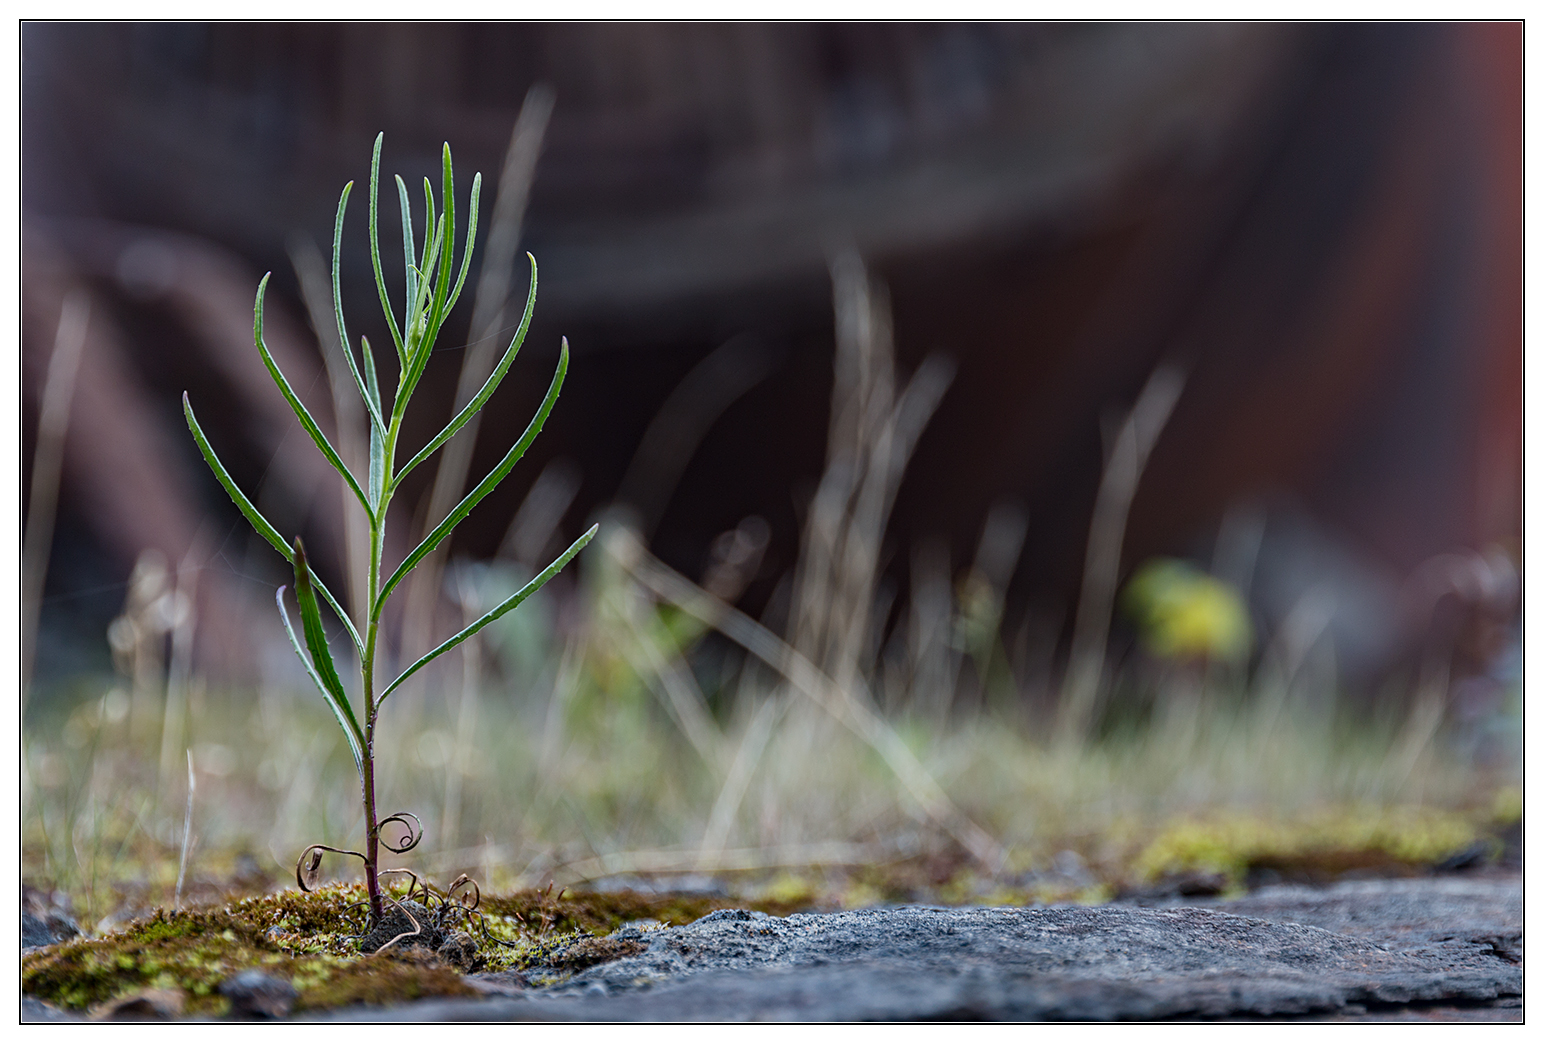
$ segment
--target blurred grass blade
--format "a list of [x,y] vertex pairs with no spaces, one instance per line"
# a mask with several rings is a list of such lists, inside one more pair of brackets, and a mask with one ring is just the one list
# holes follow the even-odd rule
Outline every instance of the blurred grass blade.
[[[183,400],[185,418],[202,455],[222,486],[257,533],[270,543],[287,561],[293,561],[290,547],[272,524],[267,521],[234,482],[213,450],[195,417],[187,393],[184,393]],[[362,655],[364,646],[351,620],[328,589],[317,579],[316,586],[344,624]]]
[[548,391],[539,409],[520,438],[500,462],[407,557],[383,586],[373,611],[373,618],[378,615],[387,597],[397,584],[420,560],[431,552],[477,504],[500,483],[522,456],[539,433],[556,401],[566,374],[568,362],[568,345],[564,338],[558,367]]
[[365,403],[373,425],[384,428],[378,392],[372,396],[353,357],[341,303],[341,243],[346,205],[352,188],[352,180],[345,185],[341,195],[335,220],[331,271],[334,308],[341,347],[352,376]]
[[405,465],[399,471],[393,482],[393,487],[406,475],[458,432],[486,403],[496,390],[512,364],[522,345],[532,316],[537,287],[537,273],[535,259],[528,253],[531,263],[531,281],[527,304],[519,326],[503,358],[478,393],[455,418]]
[[[410,306],[417,294],[417,274],[414,266],[416,255],[412,226],[411,209],[405,184],[400,175],[393,175],[398,190],[402,229],[405,276],[405,305],[409,307],[408,315],[411,315]],[[433,227],[432,211],[426,227]]]
[[422,657],[408,668],[381,693],[380,702],[419,669],[517,607],[525,600],[539,590],[585,547],[596,534],[599,525],[593,526],[577,540],[542,572],[509,598],[454,636]]
[[349,470],[320,429],[307,409],[298,398],[267,348],[263,336],[263,313],[264,295],[271,273],[264,276],[259,285],[254,312],[254,340],[269,373],[300,422],[329,463],[334,467],[353,491],[367,512],[373,515],[373,508]]
[[762,624],[694,584],[654,557],[630,531],[618,528],[608,539],[608,549],[621,566],[646,588],[732,640],[767,663],[870,746],[881,756],[926,815],[951,835],[986,868],[995,874],[1006,864],[1006,849],[957,807],[890,724],[865,700],[842,686]]
[[[377,511],[384,494],[384,443],[385,429],[372,427],[370,441],[368,488],[373,513]],[[364,361],[367,385],[370,393],[379,401],[379,392],[377,376],[371,349],[367,338],[362,338],[362,353]]]
[[383,274],[380,256],[378,228],[378,182],[380,155],[385,132],[381,132],[375,140],[372,158],[369,203],[369,233],[372,264],[380,302],[399,357],[399,364],[404,372],[407,367],[407,358],[402,336],[391,308]]
[[350,706],[346,716],[336,703],[305,653],[295,633],[283,600],[286,587],[280,586],[276,593],[276,601],[282,622],[294,650],[301,661],[308,675],[321,693],[335,716],[346,737],[358,770],[363,776],[364,755],[363,746],[359,735],[356,731],[358,727]]

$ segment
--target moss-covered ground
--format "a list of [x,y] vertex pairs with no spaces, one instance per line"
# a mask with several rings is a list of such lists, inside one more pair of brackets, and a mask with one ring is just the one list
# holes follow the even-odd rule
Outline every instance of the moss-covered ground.
[[[544,969],[543,981],[637,951],[639,942],[606,938],[627,922],[688,923],[718,908],[747,907],[775,914],[911,901],[1004,905],[1105,901],[1122,891],[1187,873],[1212,873],[1225,891],[1238,892],[1261,870],[1286,880],[1326,882],[1346,872],[1423,873],[1463,850],[1499,855],[1502,835],[1520,821],[1520,807],[1505,796],[1494,808],[1466,814],[1415,809],[1400,813],[1348,810],[1293,820],[1266,820],[1238,815],[1175,820],[1162,828],[1106,839],[1103,851],[1087,853],[1085,874],[1071,876],[1011,870],[995,879],[980,875],[963,856],[946,849],[892,863],[834,871],[813,869],[725,880],[735,895],[528,890],[481,898],[476,971]],[[358,884],[329,884],[307,895],[292,888],[173,911],[163,908],[95,937],[82,937],[29,952],[22,959],[23,991],[66,1010],[85,1012],[146,990],[180,990],[188,1017],[222,1017],[230,1007],[217,988],[229,975],[254,966],[291,982],[298,992],[297,1013],[361,1003],[384,1004],[427,996],[474,995],[462,971],[422,948],[363,955],[353,939],[364,889]]]
[[[229,1013],[228,1001],[217,992],[221,982],[238,971],[256,967],[291,982],[299,994],[296,1012],[361,1003],[382,1004],[435,995],[476,995],[458,969],[420,949],[362,955],[353,939],[358,914],[348,909],[366,898],[362,884],[332,884],[309,894],[293,889],[247,898],[218,908],[172,911],[162,909],[98,938],[76,938],[23,955],[23,991],[64,1009],[85,1012],[118,998],[149,989],[180,990],[186,997],[185,1015],[219,1017]],[[777,914],[789,913],[793,904],[775,899],[749,901],[716,896],[526,891],[484,899],[480,911],[484,925],[471,932],[479,943],[479,971],[517,970],[539,966],[568,972],[624,954],[601,938],[625,922],[641,919],[683,925],[715,909],[748,905]],[[485,931],[509,945],[487,941]]]

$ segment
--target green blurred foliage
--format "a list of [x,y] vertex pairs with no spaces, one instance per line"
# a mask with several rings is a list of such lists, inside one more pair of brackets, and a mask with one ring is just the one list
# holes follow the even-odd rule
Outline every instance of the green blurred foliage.
[[1174,558],[1153,558],[1144,563],[1128,582],[1121,599],[1122,608],[1137,624],[1143,645],[1152,655],[1169,660],[1208,660],[1238,662],[1247,658],[1253,646],[1253,631],[1247,610],[1235,589],[1185,562]]

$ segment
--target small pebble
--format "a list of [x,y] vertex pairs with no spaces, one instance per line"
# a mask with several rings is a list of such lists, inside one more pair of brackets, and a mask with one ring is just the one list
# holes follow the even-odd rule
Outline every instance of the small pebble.
[[218,988],[221,995],[229,1000],[231,1017],[239,1019],[282,1018],[289,1014],[298,998],[298,992],[290,982],[251,967],[225,979]]

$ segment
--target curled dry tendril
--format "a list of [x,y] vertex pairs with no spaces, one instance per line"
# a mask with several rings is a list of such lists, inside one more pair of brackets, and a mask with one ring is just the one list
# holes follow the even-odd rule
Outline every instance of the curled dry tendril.
[[480,888],[475,880],[464,873],[457,877],[447,889],[446,894],[447,898],[454,897],[457,890],[464,887],[469,888],[472,894],[472,899],[469,906],[463,897],[457,899],[469,912],[477,910],[480,903]]
[[[416,847],[423,837],[423,828],[416,816],[409,812],[401,811],[383,818],[379,824],[381,844],[394,853],[402,854]],[[394,844],[385,837],[384,828],[393,821],[408,831],[406,835]]]
[[[373,952],[380,953],[401,940],[422,935],[424,927],[404,903],[417,900],[430,913],[434,927],[444,931],[457,924],[475,925],[480,936],[486,941],[508,947],[520,946],[519,941],[504,940],[495,935],[483,914],[479,912],[482,892],[476,880],[462,872],[443,892],[423,880],[410,868],[395,868],[379,870],[379,876],[407,875],[408,887],[401,897],[382,895],[383,901],[400,911],[413,926],[412,930],[401,933],[376,948]],[[296,882],[303,892],[313,892],[321,878],[320,868],[325,853],[348,855],[366,861],[363,853],[315,843],[304,849],[296,863]],[[380,821],[380,828],[394,822],[406,832],[394,842],[380,834],[381,844],[394,853],[404,853],[419,845],[424,833],[421,823],[411,812],[395,812]],[[370,904],[367,900],[349,904],[341,915],[359,929],[350,938],[360,941],[378,926],[378,921],[370,915]],[[353,919],[359,910],[364,911],[363,925]],[[550,884],[543,896],[544,902],[551,892]]]
[[324,852],[353,856],[366,863],[366,856],[356,851],[342,849],[314,842],[303,851],[296,864],[296,881],[302,892],[312,892],[320,879],[320,868]]
[[[349,904],[342,912],[341,917],[352,924],[358,930],[346,937],[357,942],[370,932],[369,900],[362,900]],[[363,910],[362,919],[358,921],[354,920],[356,911]]]

